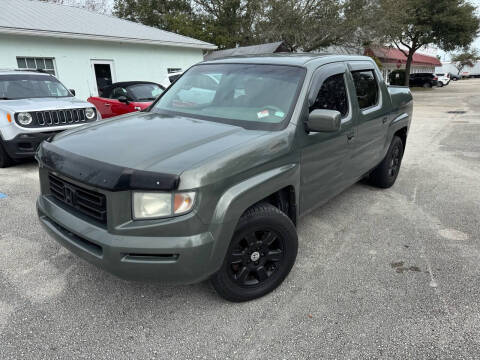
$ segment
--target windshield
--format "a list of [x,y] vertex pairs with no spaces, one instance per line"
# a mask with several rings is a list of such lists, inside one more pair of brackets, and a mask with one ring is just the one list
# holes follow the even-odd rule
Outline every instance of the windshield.
[[24,74],[19,74],[17,75],[0,75],[0,99],[8,100],[11,99],[39,98],[52,97],[66,97],[71,96],[70,92],[55,78],[51,76],[31,74],[26,75]]
[[192,68],[168,89],[153,107],[151,111],[162,111],[209,120],[231,123],[242,126],[266,129],[278,128],[290,115],[305,73],[304,69],[291,66],[248,64],[213,64],[211,65],[198,65]]
[[138,84],[129,86],[127,90],[129,95],[133,100],[142,101],[152,101],[156,99],[163,91],[161,87],[155,84]]

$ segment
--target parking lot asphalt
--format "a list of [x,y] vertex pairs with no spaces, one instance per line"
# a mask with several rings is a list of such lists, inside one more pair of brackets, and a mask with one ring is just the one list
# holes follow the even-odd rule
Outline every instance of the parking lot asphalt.
[[382,191],[362,183],[357,184],[301,220],[298,226],[300,247],[297,262],[285,283],[268,296],[248,303],[231,304],[218,297],[208,282],[189,286],[133,283],[118,279],[76,257],[60,246],[41,229],[35,214],[35,200],[39,191],[36,163],[30,162],[0,170],[0,200],[0,359],[335,359],[352,358],[417,359],[474,359],[480,354],[480,80],[453,81],[448,87],[415,91],[414,116],[401,171],[395,187]]

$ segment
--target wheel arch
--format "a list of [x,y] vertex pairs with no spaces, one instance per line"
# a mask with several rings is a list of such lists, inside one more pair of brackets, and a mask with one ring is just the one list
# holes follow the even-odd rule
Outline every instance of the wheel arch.
[[299,164],[288,164],[278,168],[272,169],[245,180],[228,189],[220,198],[218,202],[213,216],[212,223],[224,223],[233,222],[237,223],[243,213],[252,206],[260,202],[267,202],[277,207],[286,213],[295,224],[298,214],[298,191],[300,175]]
[[403,127],[397,130],[394,134],[394,136],[399,136],[402,141],[404,150],[406,146],[406,144],[408,133],[408,127],[406,126]]
[[[264,201],[275,204],[281,204],[285,197],[291,200],[293,195],[295,206],[290,206],[294,204],[289,202],[289,217],[295,219],[294,224],[298,216],[298,211],[300,171],[300,167],[298,163],[292,163],[263,172],[247,179],[233,186],[224,192],[217,203],[210,225],[210,231],[215,240],[215,244],[212,250],[210,265],[210,273],[217,272],[224,260],[225,255],[239,220],[246,210],[258,203]],[[294,215],[290,212],[294,211]]]

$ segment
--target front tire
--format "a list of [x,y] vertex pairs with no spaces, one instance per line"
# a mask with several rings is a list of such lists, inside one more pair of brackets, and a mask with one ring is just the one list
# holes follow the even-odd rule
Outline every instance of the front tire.
[[6,168],[12,165],[13,161],[8,154],[4,148],[2,143],[0,140],[0,168]]
[[394,136],[388,151],[385,157],[382,161],[371,173],[369,178],[371,183],[375,186],[381,188],[390,188],[395,182],[401,167],[401,163],[403,156],[404,149],[404,145],[402,141],[399,136]]
[[289,273],[295,262],[298,248],[298,240],[295,226],[287,215],[269,203],[260,203],[249,208],[241,217],[235,231],[221,269],[211,278],[211,282],[218,294],[227,300],[234,302],[240,302],[252,300],[268,294],[281,284]]

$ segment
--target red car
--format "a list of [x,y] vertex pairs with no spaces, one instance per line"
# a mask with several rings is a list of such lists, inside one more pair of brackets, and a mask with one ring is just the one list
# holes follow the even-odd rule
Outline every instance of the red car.
[[101,114],[102,118],[107,118],[142,110],[148,107],[165,89],[162,85],[153,82],[135,81],[129,82],[120,82],[112,84],[102,89],[100,97],[91,97],[86,100],[93,104]]

